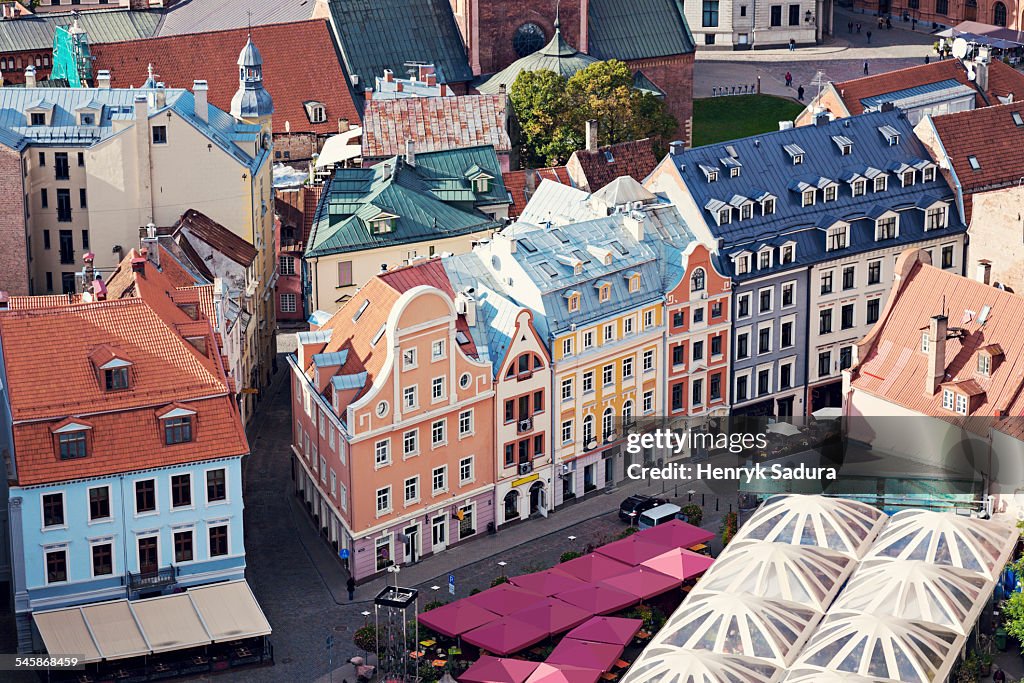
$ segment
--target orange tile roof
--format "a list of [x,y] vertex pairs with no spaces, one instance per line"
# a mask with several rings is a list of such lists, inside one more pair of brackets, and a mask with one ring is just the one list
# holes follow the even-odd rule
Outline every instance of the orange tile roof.
[[617,178],[628,175],[641,182],[653,171],[658,162],[650,140],[646,139],[631,141],[600,147],[596,151],[578,150],[571,155],[576,158],[586,178],[590,192],[596,192]]
[[511,151],[511,143],[507,129],[510,112],[506,94],[393,99],[373,99],[368,102],[364,114],[363,155],[368,158],[386,157],[405,153],[407,140],[414,139],[417,152],[438,151],[491,144],[498,153]]
[[513,203],[509,208],[509,218],[514,219],[521,215],[532,194],[543,179],[548,179],[566,185],[573,185],[565,166],[559,166],[537,169],[526,169],[506,172],[502,174],[505,187],[511,195]]
[[246,267],[250,266],[255,260],[258,252],[254,246],[213,219],[194,209],[189,209],[180,217],[173,230],[176,240],[180,243],[183,231],[187,231],[211,247],[236,263]]
[[[920,351],[922,331],[929,327],[931,317],[945,312],[950,330],[962,330],[962,337],[953,336],[945,342],[946,384],[966,383],[972,393],[979,389],[985,392],[973,411],[975,415],[996,416],[1002,413],[1017,416],[1024,414],[1024,336],[1019,333],[1024,315],[1024,297],[915,261],[923,257],[923,252],[911,249],[901,255],[896,267],[898,273],[907,273],[895,285],[881,317],[870,333],[858,344],[860,361],[853,371],[853,387],[924,415],[941,416],[957,423],[957,416],[942,408],[942,391],[930,396],[924,392],[929,357]],[[992,344],[997,344],[1007,352],[988,377],[976,372],[978,351]],[[990,310],[986,320],[979,325],[979,316],[986,305]]]
[[[928,84],[954,79],[965,85],[973,86],[961,62],[955,59],[948,59],[833,84],[851,115],[860,115],[864,110],[861,100]],[[1012,93],[1018,98],[1024,97],[1024,75],[999,61],[993,61],[989,66],[989,86],[986,92],[988,102],[978,94],[975,98],[977,108],[999,103],[997,96],[1005,96]]]
[[[323,19],[251,27],[252,40],[262,54],[264,83],[274,103],[274,133],[295,132],[338,133],[338,119],[349,119],[354,126],[360,119],[357,105],[348,86],[348,80],[328,23]],[[147,76],[147,65],[152,63],[158,79],[170,87],[191,89],[195,79],[207,79],[209,103],[229,112],[231,100],[238,87],[237,58],[246,42],[247,29],[233,29],[162,37],[91,46],[94,73],[100,69],[110,69],[113,87],[141,86]],[[310,123],[303,104],[307,101],[318,101],[326,106],[326,120],[322,123]]]
[[[123,268],[134,280],[134,296],[89,303],[64,304],[15,310],[0,314],[0,346],[4,355],[14,429],[17,483],[23,486],[246,454],[248,447],[208,319],[194,320],[171,300],[176,292],[168,277],[147,263],[146,275],[132,273],[130,267]],[[173,402],[184,403],[197,412],[194,442],[164,447],[154,410]],[[89,457],[63,462],[55,454],[52,429],[70,417],[86,421],[93,426]],[[125,391],[105,391],[97,365],[116,356],[130,362],[130,387]],[[208,336],[209,356],[204,356],[181,335]],[[201,300],[198,288],[185,294],[185,298]],[[136,255],[133,249],[121,265],[125,266]],[[40,340],[46,340],[45,350],[40,348]]]

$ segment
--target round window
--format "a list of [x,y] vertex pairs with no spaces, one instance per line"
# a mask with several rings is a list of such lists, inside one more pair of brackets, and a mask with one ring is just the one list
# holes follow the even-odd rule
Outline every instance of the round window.
[[529,22],[523,24],[517,28],[513,37],[513,47],[519,57],[524,57],[535,52],[543,47],[547,41],[545,34],[542,28],[535,23]]
[[377,404],[376,412],[378,416],[382,417],[386,415],[388,411],[389,407],[387,401],[382,401]]
[[463,373],[460,378],[459,384],[462,389],[466,389],[470,387],[471,381],[471,375],[468,373]]

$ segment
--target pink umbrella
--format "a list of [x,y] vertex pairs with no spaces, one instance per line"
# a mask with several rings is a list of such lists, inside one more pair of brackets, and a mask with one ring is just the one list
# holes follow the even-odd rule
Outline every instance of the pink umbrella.
[[558,599],[588,611],[592,614],[606,614],[615,612],[637,603],[639,598],[631,594],[606,585],[592,584],[587,585],[557,594]]
[[566,636],[578,640],[623,645],[627,645],[643,625],[643,621],[639,619],[632,619],[601,616],[592,618],[569,632]]
[[524,589],[516,587],[506,583],[484,591],[476,595],[463,599],[463,601],[468,601],[472,604],[503,616],[507,615],[536,603],[543,601],[545,597]]
[[524,683],[538,666],[538,663],[512,659],[492,657],[484,655],[459,677],[460,683]]
[[564,638],[547,658],[545,663],[569,665],[606,671],[611,669],[622,653],[624,648],[620,645],[582,641],[569,638]]
[[625,538],[597,548],[596,552],[608,557],[633,566],[639,565],[644,561],[661,554],[670,548],[667,544],[644,538],[642,533],[635,533]]
[[500,655],[508,655],[522,650],[543,640],[549,635],[548,631],[535,625],[510,617],[506,617],[463,634],[462,639],[466,642],[488,652]]
[[471,630],[500,618],[499,615],[476,605],[466,600],[459,600],[418,615],[419,622],[426,627],[452,638],[456,637],[467,631]]
[[688,548],[698,544],[705,543],[715,537],[713,533],[679,520],[672,520],[665,523],[637,533],[630,537],[639,537],[648,542],[660,543],[671,548]]
[[630,594],[640,599],[647,599],[680,587],[681,581],[673,577],[663,574],[647,567],[639,566],[624,574],[612,577],[603,581],[597,585],[609,586]]
[[649,568],[683,581],[698,576],[706,571],[714,562],[713,558],[681,548],[674,548],[668,552],[645,561],[641,566]]
[[538,603],[509,615],[513,618],[530,623],[546,630],[551,634],[561,633],[581,624],[591,617],[592,613],[588,611],[554,598],[547,598],[544,602]]
[[543,571],[510,578],[510,582],[514,585],[544,596],[550,596],[562,591],[581,586],[583,582],[562,572],[550,569]]
[[566,665],[554,665],[546,663],[541,663],[525,683],[597,683],[603,671]]
[[555,567],[556,571],[567,574],[585,582],[594,583],[613,576],[624,573],[630,569],[630,565],[614,560],[602,554],[592,553],[560,564]]

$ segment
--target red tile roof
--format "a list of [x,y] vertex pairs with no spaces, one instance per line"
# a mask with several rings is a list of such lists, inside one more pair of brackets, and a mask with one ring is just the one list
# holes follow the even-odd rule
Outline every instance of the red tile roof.
[[[359,110],[348,86],[348,80],[327,21],[322,19],[251,27],[252,37],[264,60],[263,71],[264,83],[274,102],[273,124],[275,133],[284,133],[288,123],[292,132],[338,133],[338,119],[346,118],[354,124],[359,121]],[[100,69],[110,69],[113,87],[140,86],[147,77],[147,66],[152,63],[159,80],[170,87],[191,89],[194,79],[207,79],[209,103],[229,112],[231,99],[238,87],[237,58],[246,42],[247,28],[163,37],[91,46],[94,73]],[[310,123],[303,105],[307,101],[316,101],[325,105],[327,119],[322,123]]]
[[536,188],[544,178],[566,185],[573,185],[565,166],[559,166],[537,169],[526,169],[502,173],[505,186],[512,198],[513,205],[509,207],[509,219],[515,219],[521,214]]
[[[973,86],[961,62],[955,59],[947,59],[924,65],[916,66],[833,84],[851,115],[858,115],[864,112],[861,100],[928,84],[954,79],[965,85]],[[999,61],[993,61],[989,66],[989,86],[986,92],[989,102],[977,94],[976,107],[983,107],[1000,103],[996,96],[1005,96],[1012,92],[1018,98],[1024,97],[1024,75]]]
[[[1004,412],[1015,417],[1024,414],[1024,336],[1019,333],[1024,315],[1024,297],[922,263],[924,251],[910,249],[900,256],[896,268],[901,277],[896,283],[878,323],[858,345],[860,361],[853,371],[853,387],[923,415],[940,416],[956,422],[957,415],[942,408],[942,391],[926,396],[925,382],[928,371],[928,354],[920,352],[922,331],[928,329],[931,317],[946,312],[949,329],[962,329],[962,337],[953,336],[946,341],[944,365],[946,372],[945,384],[967,383],[966,388],[985,392],[974,409],[974,415],[994,416]],[[996,343],[1006,352],[989,377],[976,373],[978,351]],[[990,307],[987,319],[978,323],[984,306]]]
[[[0,313],[0,344],[5,360],[14,431],[17,484],[24,486],[246,454],[248,447],[208,318],[194,319],[175,303],[175,298],[201,303],[199,288],[177,291],[170,278],[147,262],[145,275],[131,272],[130,262],[137,254],[133,249],[126,258],[116,279],[126,298],[87,303],[61,303]],[[172,446],[163,445],[155,410],[174,402],[184,403],[197,412],[193,442]],[[87,458],[63,461],[55,453],[52,429],[69,418],[92,425]],[[115,355],[130,362],[130,389],[106,392],[96,362]],[[211,353],[203,356],[184,336],[205,336]],[[131,278],[133,287],[122,284]]]
[[375,99],[368,102],[364,113],[363,154],[365,158],[380,158],[405,153],[406,140],[415,140],[417,152],[438,151],[490,144],[499,153],[511,151],[511,143],[507,129],[510,112],[507,96],[503,94],[438,97],[391,99]]
[[249,266],[255,261],[257,254],[255,247],[251,244],[204,214],[194,209],[189,209],[179,220],[174,229],[174,234],[180,244],[182,233],[187,232],[209,245],[212,249],[222,254],[236,263],[245,267]]
[[299,188],[277,190],[275,197],[275,209],[284,224],[300,230],[299,243],[293,248],[289,246],[288,250],[300,249],[307,243],[311,230],[315,214],[323,189],[323,185],[306,185]]
[[631,141],[600,147],[595,151],[579,150],[574,152],[567,165],[572,169],[574,157],[585,177],[589,192],[596,192],[612,181],[621,176],[631,176],[640,183],[653,171],[658,162],[650,140],[646,139]]

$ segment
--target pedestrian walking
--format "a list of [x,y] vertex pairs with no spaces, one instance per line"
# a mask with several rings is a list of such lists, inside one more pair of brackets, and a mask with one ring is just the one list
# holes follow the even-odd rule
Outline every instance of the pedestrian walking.
[[853,33],[853,29],[854,25],[852,21],[848,23],[848,33]]
[[925,57],[925,64],[929,64],[930,62],[930,57],[931,56],[927,55]]
[[891,30],[892,26],[891,19],[890,17],[886,17],[885,23],[886,27],[887,30]]
[[872,31],[868,30],[866,33],[867,43],[870,44],[872,35]]
[[791,38],[789,42],[789,48],[790,52],[795,51],[796,44],[795,39]]
[[792,81],[792,76],[791,74],[788,70],[785,75],[785,79],[786,87],[791,87]]
[[799,102],[804,100],[804,93],[805,91],[803,85],[799,86],[797,90],[798,98]]
[[912,18],[911,22],[912,24],[912,30],[916,30],[916,26],[917,20],[916,18]]
[[350,576],[347,581],[347,585],[348,597],[349,601],[354,601],[354,596],[356,584],[354,578]]
[[856,24],[856,33],[859,34],[861,33],[862,26],[860,22],[859,22],[857,23]]
[[864,76],[869,75],[869,66],[867,61],[865,61],[863,67],[863,72]]

